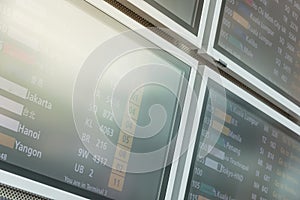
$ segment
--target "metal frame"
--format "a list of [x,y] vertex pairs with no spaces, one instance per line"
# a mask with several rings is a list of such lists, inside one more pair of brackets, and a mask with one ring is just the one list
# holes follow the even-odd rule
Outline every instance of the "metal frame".
[[0,183],[14,187],[35,194],[48,198],[53,199],[75,200],[86,200],[86,198],[80,197],[78,196],[62,190],[34,181],[27,178],[10,173],[3,170],[0,170],[0,176],[1,178]]

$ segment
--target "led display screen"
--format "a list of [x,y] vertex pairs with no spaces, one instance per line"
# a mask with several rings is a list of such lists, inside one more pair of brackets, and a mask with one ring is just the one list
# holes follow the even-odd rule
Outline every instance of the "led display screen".
[[191,68],[180,60],[149,42],[112,18],[83,2],[55,1],[1,1],[0,6],[0,168],[12,173],[92,199],[145,199],[149,200],[164,199],[172,158],[177,132]]
[[255,200],[280,199],[286,199],[295,200],[299,198],[300,158],[300,146],[298,133],[285,126],[275,119],[266,114],[260,109],[246,101],[251,101],[250,97],[245,100],[229,89],[225,89],[226,106],[223,105],[224,101],[218,101],[218,99],[224,99],[224,88],[218,83],[211,79],[208,79],[207,88],[204,99],[202,114],[199,122],[196,142],[189,171],[188,182],[186,188],[185,199],[193,200],[204,199],[216,200],[221,199],[251,199]]
[[300,101],[300,56],[299,28],[300,0],[290,0],[286,1],[270,0],[257,1],[249,0],[224,0],[222,3],[214,47],[216,49],[232,61],[247,71],[278,92],[298,105]]

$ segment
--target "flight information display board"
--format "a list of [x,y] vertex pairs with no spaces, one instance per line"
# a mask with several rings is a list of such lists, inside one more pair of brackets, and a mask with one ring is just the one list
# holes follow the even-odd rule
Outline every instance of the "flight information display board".
[[[246,99],[239,96],[241,89],[232,92],[230,88],[226,88],[226,109],[222,103],[213,99],[224,99],[223,86],[209,78],[205,94],[202,113],[198,127],[197,137],[190,167],[187,185],[183,185],[185,188],[185,199],[192,200],[231,200],[240,199],[263,200],[273,199],[280,200],[286,199],[293,200],[299,199],[300,159],[300,129],[295,125],[296,129],[289,128],[282,124],[284,120],[277,118],[270,117],[271,112],[265,113],[261,106],[257,107],[258,103],[253,104],[251,97]],[[207,139],[217,136],[215,142],[207,143]]]
[[300,18],[300,0],[288,0],[284,1],[272,0],[262,0],[258,1],[248,0],[223,0],[218,22],[218,26],[214,43],[214,48],[220,52],[240,67],[241,67],[299,106],[300,98],[300,43],[299,38]]
[[[144,39],[101,11],[93,9],[84,2],[71,3],[67,1],[55,2],[37,2],[30,4],[14,1],[2,1],[0,5],[0,39],[0,168],[42,183],[92,199],[144,199],[151,200],[164,199],[174,147],[170,143],[176,139],[183,104],[191,69],[187,64]],[[88,96],[86,91],[92,91],[92,95]],[[96,85],[89,85],[91,79]],[[152,130],[150,124],[157,128]],[[104,61],[110,58],[109,63]],[[125,48],[126,51],[118,51]]]

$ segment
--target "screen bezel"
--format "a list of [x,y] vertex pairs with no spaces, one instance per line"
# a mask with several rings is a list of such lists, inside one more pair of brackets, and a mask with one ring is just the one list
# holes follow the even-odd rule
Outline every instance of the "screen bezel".
[[[96,194],[73,186],[37,173],[27,170],[21,168],[5,162],[1,162],[0,169],[0,183],[2,183],[17,188],[52,199],[87,199],[85,198],[94,199],[102,198],[105,199],[109,199]],[[114,19],[123,25],[132,30],[165,51],[188,65],[190,73],[188,78],[189,80],[183,106],[182,115],[180,121],[178,137],[182,137],[183,134],[181,126],[186,124],[181,122],[187,119],[184,118],[188,109],[191,96],[192,85],[194,84],[195,77],[198,61],[178,49],[169,43],[168,43],[155,34],[138,23],[126,15],[122,13],[109,4],[104,1],[93,1],[87,0],[85,1]],[[170,165],[170,173],[165,183],[168,189],[165,194],[165,199],[168,199],[167,194],[171,192],[172,188],[172,181],[169,181],[170,177],[174,176],[172,168],[175,166]],[[164,177],[161,178],[165,181]],[[175,157],[176,152],[174,154]]]
[[288,129],[292,132],[296,134],[291,137],[297,137],[299,141],[300,131],[300,127],[291,121],[286,118],[282,115],[253,96],[233,83],[223,77],[214,71],[207,67],[205,67],[198,100],[197,105],[195,116],[193,123],[191,138],[189,140],[189,147],[187,151],[187,157],[184,164],[183,177],[181,182],[179,196],[178,200],[183,200],[186,194],[186,190],[191,171],[192,162],[194,155],[200,120],[203,118],[204,114],[205,101],[207,100],[207,89],[208,81],[212,80],[217,83],[222,85],[228,91],[240,98],[251,106],[254,107],[262,112],[262,114],[268,117],[273,121],[276,121],[279,125],[285,127],[283,128]]
[[248,83],[252,85],[262,93],[267,95],[268,98],[270,98],[281,106],[288,109],[292,112],[298,116],[300,116],[300,102],[297,102],[294,98],[286,93],[276,85],[265,78],[260,74],[244,63],[233,56],[230,57],[230,53],[218,46],[217,41],[219,35],[218,32],[221,26],[222,11],[226,2],[222,0],[215,0],[217,1],[212,21],[212,26],[210,31],[210,35],[208,43],[207,50],[208,55],[212,56],[215,60],[219,61],[225,64],[227,68],[233,72],[236,75],[247,81]]
[[196,13],[196,20],[200,20],[198,27],[192,27],[187,24],[183,22],[179,23],[174,20],[176,17],[176,21],[178,17],[168,11],[168,14],[169,16],[168,16],[162,12],[167,11],[167,10],[160,6],[162,8],[156,8],[152,5],[142,0],[126,0],[136,7],[155,19],[168,28],[180,36],[194,45],[198,48],[202,48],[203,37],[207,18],[209,5],[210,4],[210,0],[203,0],[202,4],[203,8],[208,8],[206,9],[202,9],[198,17]]

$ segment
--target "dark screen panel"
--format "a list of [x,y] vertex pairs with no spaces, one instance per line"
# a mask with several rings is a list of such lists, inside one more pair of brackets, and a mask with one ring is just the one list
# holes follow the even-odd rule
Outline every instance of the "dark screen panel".
[[191,32],[196,35],[198,35],[198,32],[200,23],[200,19],[203,7],[203,0],[190,0],[184,1],[178,0],[174,1],[166,0],[144,0],[148,3],[160,11],[180,25],[182,26]]
[[[299,136],[273,119],[228,90],[226,92],[227,107],[225,111],[222,103],[217,101],[212,105],[212,99],[218,99],[224,93],[220,93],[221,85],[209,79],[208,86],[211,89],[206,91],[202,114],[199,125],[196,143],[189,175],[188,184],[186,190],[185,199],[192,200],[197,199],[208,199],[212,200],[223,199],[287,199],[294,200],[299,199],[299,186],[300,170],[299,165],[300,159]],[[213,137],[214,131],[221,132],[214,146],[205,142],[206,138]],[[221,117],[219,116],[225,116],[225,122],[224,126],[219,126]],[[207,132],[211,127],[212,132]]]
[[298,105],[300,101],[300,57],[299,53],[300,49],[299,34],[300,18],[299,20],[300,10],[300,0],[276,1],[266,0],[262,1],[242,0],[223,0],[217,33],[214,47],[237,64],[270,86],[281,94],[289,98]]

